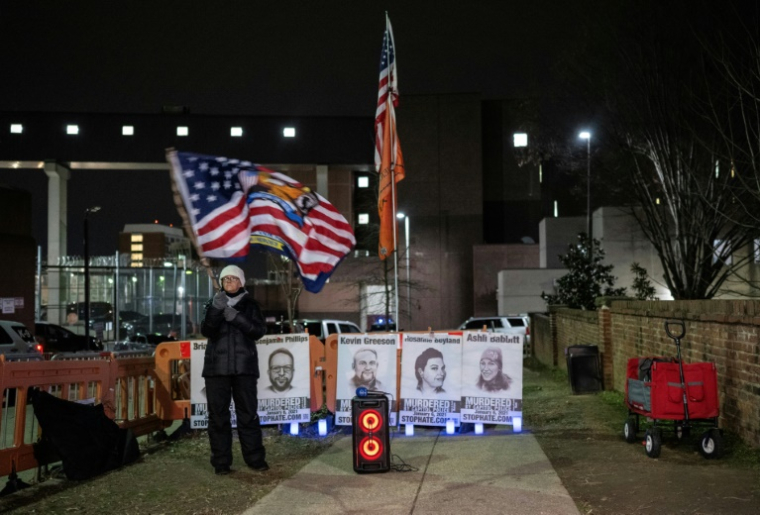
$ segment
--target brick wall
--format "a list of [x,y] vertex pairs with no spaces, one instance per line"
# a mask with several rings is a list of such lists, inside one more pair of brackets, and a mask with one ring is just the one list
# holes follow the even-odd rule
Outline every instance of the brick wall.
[[598,317],[597,311],[593,311],[579,310],[567,308],[561,308],[556,311],[557,315],[556,322],[556,338],[558,343],[557,348],[557,366],[563,370],[567,369],[564,351],[565,348],[576,345],[598,345],[600,353],[605,352],[599,340]]
[[556,361],[554,351],[551,322],[550,316],[536,313],[531,315],[530,327],[531,333],[531,342],[533,355],[542,363],[552,366],[556,366]]
[[[599,345],[604,369],[606,387],[624,392],[626,362],[631,357],[657,355],[674,356],[678,353],[675,343],[665,332],[664,323],[668,320],[684,320],[686,333],[681,342],[682,359],[688,363],[707,361],[717,364],[721,417],[720,426],[729,429],[751,445],[760,447],[760,301],[715,300],[705,301],[651,301],[611,300],[597,312],[566,309],[556,309],[557,334],[553,342],[545,341],[551,333],[535,333],[534,347],[547,349],[553,346],[560,352],[559,366],[563,366],[562,352],[565,346],[588,343]],[[543,363],[552,364],[543,357],[551,354],[545,350],[536,355]]]

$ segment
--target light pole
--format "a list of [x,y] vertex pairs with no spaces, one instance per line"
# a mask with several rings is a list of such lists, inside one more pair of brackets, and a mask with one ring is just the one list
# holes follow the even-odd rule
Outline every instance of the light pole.
[[587,140],[587,232],[589,240],[589,259],[593,261],[593,243],[592,226],[591,203],[591,183],[590,160],[590,149],[591,133],[587,131],[584,131],[579,134],[579,138]]
[[93,206],[85,210],[84,221],[84,235],[83,239],[84,247],[84,264],[85,286],[84,297],[85,295],[85,334],[86,344],[89,351],[89,333],[90,311],[90,287],[89,264],[89,227],[88,214],[97,212],[102,208],[99,206]]
[[[409,326],[406,330],[411,330],[412,318],[411,283],[410,278],[410,244],[409,221],[409,216],[401,212],[397,213],[397,219],[404,219],[405,235],[405,248],[407,279],[407,294],[408,308]],[[399,331],[399,321],[396,321],[396,330]]]

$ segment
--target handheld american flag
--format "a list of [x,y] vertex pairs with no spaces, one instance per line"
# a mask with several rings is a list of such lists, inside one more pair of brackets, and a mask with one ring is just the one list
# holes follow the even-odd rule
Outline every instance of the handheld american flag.
[[167,156],[174,188],[179,199],[178,206],[191,229],[196,248],[202,257],[239,261],[247,256],[250,245],[284,255],[296,262],[299,274],[306,289],[313,293],[319,292],[340,261],[351,251],[355,244],[354,234],[346,219],[323,197],[287,176],[247,161],[182,152],[168,151]]

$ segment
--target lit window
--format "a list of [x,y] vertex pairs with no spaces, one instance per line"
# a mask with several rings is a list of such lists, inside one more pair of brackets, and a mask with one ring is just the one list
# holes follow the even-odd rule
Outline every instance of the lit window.
[[143,254],[141,253],[132,253],[131,256],[131,260],[134,261],[142,261],[143,259]]
[[177,129],[177,136],[188,136],[189,132],[189,131],[188,127],[184,126],[178,126]]
[[78,135],[79,133],[79,129],[78,125],[67,125],[66,129],[66,133],[70,135]]
[[134,234],[131,234],[131,242],[135,243],[138,242],[143,242],[143,235],[138,233]]
[[122,127],[122,135],[125,136],[130,136],[134,135],[134,127],[132,126],[126,126],[126,125]]
[[725,266],[732,266],[732,255],[729,255],[724,258],[721,257],[725,251],[726,242],[723,240],[715,240],[714,243],[713,263],[716,263],[720,260],[722,260]]
[[230,132],[231,137],[242,137],[243,133],[243,131],[242,127],[231,127]]
[[525,133],[514,133],[513,138],[514,143],[514,147],[527,147],[528,145],[528,135]]
[[553,206],[553,211],[554,217],[558,217],[558,201],[554,201]]
[[365,225],[369,223],[369,214],[365,213],[362,213],[358,215],[358,224],[363,225]]
[[361,188],[365,188],[369,187],[369,177],[367,176],[359,176],[357,179],[357,187]]
[[287,127],[283,129],[283,136],[288,138],[292,138],[296,136],[296,132],[295,128],[291,127]]
[[138,243],[136,244],[132,244],[131,247],[131,252],[142,252],[143,250],[143,245],[142,243]]
[[23,131],[23,125],[21,124],[11,124],[10,127],[10,132],[16,134],[21,134]]

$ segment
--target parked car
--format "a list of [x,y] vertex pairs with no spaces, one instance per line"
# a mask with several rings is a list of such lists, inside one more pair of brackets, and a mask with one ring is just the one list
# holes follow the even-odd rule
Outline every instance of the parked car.
[[148,323],[148,316],[138,312],[126,310],[128,311],[119,311],[120,335],[126,336],[130,336],[138,333],[147,331]]
[[[111,304],[107,302],[90,302],[90,315],[89,320],[91,328],[95,323],[104,323],[113,322],[114,317],[113,308]],[[74,324],[85,319],[85,302],[75,302],[67,304],[67,323]]]
[[524,344],[528,347],[530,343],[530,337],[529,318],[527,314],[515,314],[513,315],[487,317],[471,317],[459,326],[458,330],[481,330],[485,326],[488,332],[493,332],[515,334],[519,334],[523,336]]
[[138,334],[130,336],[124,341],[127,343],[146,345],[154,347],[161,343],[169,341],[176,341],[177,338],[168,335],[157,333],[153,333],[151,334]]
[[[146,334],[150,332],[152,334],[165,334],[169,335],[176,334],[177,337],[181,337],[182,318],[182,314],[154,314],[152,317],[153,321],[152,330],[148,332],[148,319],[144,320],[145,330],[141,332]],[[188,336],[195,333],[195,329],[192,321],[187,316],[185,325],[186,335]]]
[[[151,323],[151,317],[134,311],[120,311],[120,330],[123,335],[129,337],[137,335],[157,334],[161,334],[181,336],[181,330],[182,318],[181,314],[156,314],[152,315],[152,326]],[[186,321],[186,337],[195,333],[195,328],[189,317]]]
[[369,332],[381,332],[396,331],[396,326],[395,322],[391,319],[385,319],[381,317],[375,319],[374,324],[373,322],[369,329]]
[[332,334],[353,333],[362,333],[361,329],[354,323],[346,320],[319,319],[305,319],[296,321],[300,326],[307,330],[310,335],[314,335],[324,343],[327,337]]
[[19,322],[4,320],[0,320],[0,354],[21,353],[32,353],[37,352],[41,354],[42,350],[35,340],[32,334],[24,324]]
[[42,347],[42,352],[48,353],[63,352],[94,351],[100,351],[104,349],[103,342],[93,336],[89,336],[89,340],[83,335],[77,334],[63,327],[47,322],[39,321],[35,323],[35,339]]

